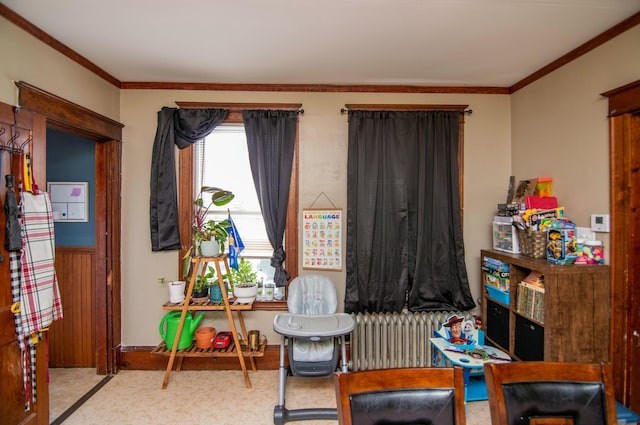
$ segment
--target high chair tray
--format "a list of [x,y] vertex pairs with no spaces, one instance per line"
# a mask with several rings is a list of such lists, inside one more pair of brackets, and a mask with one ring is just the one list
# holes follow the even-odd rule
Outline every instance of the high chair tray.
[[282,335],[293,337],[327,337],[345,335],[349,333],[353,330],[355,323],[352,317],[346,313],[339,313],[327,315],[308,315],[288,313],[280,313],[274,319],[274,331]]

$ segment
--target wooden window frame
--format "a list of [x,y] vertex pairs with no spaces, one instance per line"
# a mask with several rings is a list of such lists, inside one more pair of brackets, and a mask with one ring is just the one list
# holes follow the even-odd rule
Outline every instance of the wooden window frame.
[[[192,242],[192,236],[190,231],[193,220],[193,193],[195,193],[194,180],[194,153],[193,146],[179,150],[178,179],[178,196],[181,249],[178,261],[179,275],[182,270],[182,259]],[[292,279],[298,276],[298,255],[299,251],[298,228],[299,182],[299,131],[297,127],[295,142],[285,232],[285,240],[286,268]],[[301,104],[259,103],[221,103],[199,102],[175,102],[181,108],[198,109],[218,108],[229,109],[229,113],[223,124],[243,124],[242,110],[301,110]],[[255,302],[253,306],[254,310],[264,310],[287,311],[286,296],[284,301]]]

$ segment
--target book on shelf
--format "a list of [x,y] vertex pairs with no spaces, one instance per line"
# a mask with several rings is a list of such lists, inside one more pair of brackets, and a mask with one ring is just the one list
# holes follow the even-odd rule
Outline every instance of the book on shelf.
[[524,316],[542,323],[544,322],[544,287],[537,284],[533,284],[523,281],[518,284],[517,307],[518,312]]

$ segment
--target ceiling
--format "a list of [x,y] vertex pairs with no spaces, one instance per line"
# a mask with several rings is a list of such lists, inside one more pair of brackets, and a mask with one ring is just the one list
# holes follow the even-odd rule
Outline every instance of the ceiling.
[[0,0],[5,6],[122,82],[289,84],[406,85],[490,87],[509,87],[577,47],[640,11],[640,0],[224,0],[101,0]]

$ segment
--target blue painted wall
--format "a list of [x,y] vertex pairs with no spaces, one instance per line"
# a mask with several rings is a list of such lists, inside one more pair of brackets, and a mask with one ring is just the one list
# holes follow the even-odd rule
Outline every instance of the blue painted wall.
[[50,129],[47,129],[47,182],[88,182],[88,189],[89,207],[88,222],[55,222],[54,226],[56,246],[72,246],[95,247],[95,147],[96,141]]

